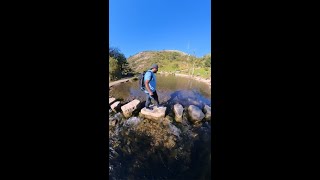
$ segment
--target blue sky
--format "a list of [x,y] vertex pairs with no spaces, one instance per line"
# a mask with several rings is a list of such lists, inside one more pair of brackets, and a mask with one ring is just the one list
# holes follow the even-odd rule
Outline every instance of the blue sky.
[[142,51],[151,50],[179,50],[187,53],[194,54],[198,57],[201,57],[211,51],[211,4],[210,0],[109,0],[109,45],[113,47],[118,47],[123,54],[128,58],[129,56],[134,55]]

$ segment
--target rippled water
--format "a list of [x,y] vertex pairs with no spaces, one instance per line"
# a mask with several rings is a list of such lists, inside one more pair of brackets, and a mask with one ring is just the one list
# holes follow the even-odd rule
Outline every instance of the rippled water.
[[[137,112],[133,116],[125,119],[121,113],[110,113],[109,118],[109,144],[109,175],[110,179],[193,179],[211,179],[211,121],[204,121],[199,125],[194,125],[189,122],[186,108],[192,104],[202,108],[206,104],[211,106],[211,95],[210,88],[207,84],[183,77],[171,76],[157,75],[157,90],[160,102],[167,107],[166,118],[160,122],[156,122],[139,117]],[[110,96],[120,99],[124,103],[136,99],[141,100],[144,105],[145,99],[145,94],[138,88],[138,81],[119,84],[111,88]],[[182,123],[175,122],[172,108],[175,103],[180,103],[185,107]]]

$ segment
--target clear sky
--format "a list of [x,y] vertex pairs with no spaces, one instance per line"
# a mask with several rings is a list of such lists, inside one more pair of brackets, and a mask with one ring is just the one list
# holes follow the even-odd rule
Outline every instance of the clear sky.
[[194,54],[198,57],[200,57],[211,52],[211,0],[109,0],[109,45],[113,47],[118,47],[123,54],[128,58],[129,56],[134,55],[142,51],[151,50],[179,50],[187,53]]

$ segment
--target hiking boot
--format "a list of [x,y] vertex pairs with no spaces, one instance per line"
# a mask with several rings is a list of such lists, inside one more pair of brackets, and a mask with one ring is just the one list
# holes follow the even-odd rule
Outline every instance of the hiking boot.
[[160,108],[165,107],[163,105],[159,104],[154,107]]
[[151,107],[147,107],[145,108],[152,111],[154,109]]

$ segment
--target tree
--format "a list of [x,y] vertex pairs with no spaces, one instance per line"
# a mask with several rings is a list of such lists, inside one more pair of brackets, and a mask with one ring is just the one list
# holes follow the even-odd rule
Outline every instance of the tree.
[[121,52],[118,48],[114,47],[110,47],[109,50],[109,56],[117,60],[118,65],[121,72],[124,68],[124,65],[127,61],[123,53],[121,53]]
[[209,55],[205,55],[203,58],[203,65],[206,67],[211,67],[211,54],[207,54]]
[[114,58],[109,56],[109,74],[110,80],[114,80],[118,78],[119,78],[119,74],[121,74],[121,73],[118,63],[117,59]]

